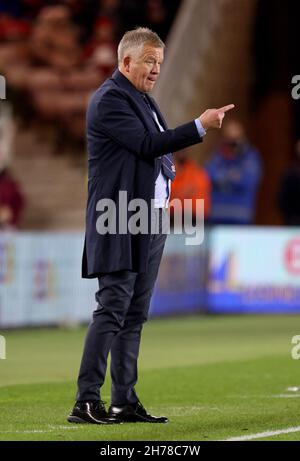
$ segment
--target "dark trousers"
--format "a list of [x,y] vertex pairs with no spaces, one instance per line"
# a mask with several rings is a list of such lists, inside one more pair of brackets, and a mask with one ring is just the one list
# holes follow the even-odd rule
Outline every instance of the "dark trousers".
[[99,289],[96,294],[98,305],[97,309],[93,312],[93,318],[88,329],[79,373],[77,401],[100,400],[100,389],[104,382],[106,372],[108,355],[111,351],[111,369],[112,387],[111,404],[118,405],[134,403],[138,400],[134,387],[137,381],[137,363],[140,345],[141,334],[143,323],[147,320],[149,307],[166,239],[167,213],[164,209],[157,209],[152,213],[160,232],[151,234],[150,243],[148,272],[140,274],[128,271],[109,273],[99,277]]

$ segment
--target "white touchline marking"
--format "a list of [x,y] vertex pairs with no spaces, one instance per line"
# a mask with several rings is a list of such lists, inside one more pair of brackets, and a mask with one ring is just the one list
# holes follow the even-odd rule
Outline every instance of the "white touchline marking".
[[277,398],[300,398],[300,394],[280,394],[276,395],[272,396],[272,397]]
[[285,429],[273,431],[268,431],[260,433],[242,436],[238,437],[234,437],[223,440],[225,441],[244,441],[262,438],[270,437],[282,434],[286,434],[291,433],[300,432],[300,426],[295,426],[297,427],[293,427]]
[[79,429],[80,427],[78,425],[74,426],[62,426],[64,425],[55,426],[51,425],[50,427],[49,425],[50,429],[54,430],[61,429],[66,430],[75,429]]
[[16,433],[25,433],[23,434],[30,433],[45,433],[52,432],[56,430],[68,430],[79,429],[79,427],[77,426],[53,426],[49,426],[51,427],[47,430],[37,430],[31,429],[33,430],[24,430],[0,431],[1,434],[7,433],[11,434]]
[[265,395],[263,394],[243,395],[232,395],[228,396],[228,398],[233,399],[247,399],[251,398],[262,399],[283,398],[300,398],[300,394],[288,394],[282,393],[284,394]]

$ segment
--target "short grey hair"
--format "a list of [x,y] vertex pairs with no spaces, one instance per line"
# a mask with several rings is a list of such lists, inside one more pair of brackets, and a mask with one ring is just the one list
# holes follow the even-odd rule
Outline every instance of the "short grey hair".
[[118,63],[121,64],[123,60],[127,53],[134,52],[139,48],[146,44],[151,45],[156,48],[164,48],[165,44],[155,32],[148,28],[144,27],[138,27],[134,29],[126,32],[119,43],[118,48]]

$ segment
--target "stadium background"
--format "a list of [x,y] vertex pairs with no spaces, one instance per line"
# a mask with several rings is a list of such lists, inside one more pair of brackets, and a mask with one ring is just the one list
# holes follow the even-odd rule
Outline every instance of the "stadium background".
[[[244,429],[254,433],[297,426],[300,390],[298,363],[291,358],[292,337],[300,333],[298,315],[300,308],[300,227],[285,227],[276,200],[280,180],[293,159],[295,144],[299,136],[299,103],[292,98],[292,77],[299,73],[297,42],[297,21],[299,5],[291,0],[229,0],[135,1],[129,0],[44,2],[37,0],[0,2],[0,73],[6,77],[6,101],[1,100],[1,153],[24,195],[25,207],[17,229],[2,229],[0,236],[0,333],[6,340],[7,359],[0,361],[2,415],[14,415],[0,422],[0,439],[94,439],[100,436],[93,428],[77,433],[65,429],[64,416],[72,402],[84,333],[80,325],[89,321],[94,305],[95,281],[81,280],[80,275],[86,193],[86,163],[84,137],[84,112],[89,95],[114,68],[116,43],[125,30],[139,24],[149,26],[167,40],[166,59],[155,94],[171,127],[198,115],[205,109],[233,102],[251,140],[262,156],[264,173],[259,191],[254,226],[207,226],[203,245],[197,247],[185,246],[183,236],[169,235],[152,304],[141,355],[141,392],[156,410],[168,412],[175,422],[163,435],[151,428],[104,431],[102,439],[151,439],[186,440],[226,438],[243,434]],[[190,154],[200,165],[205,163],[219,140],[219,134],[210,133],[202,146],[190,149]],[[52,414],[47,424],[37,415],[40,406]],[[59,10],[53,15],[49,7],[57,4],[69,7],[72,14]],[[51,35],[51,21],[58,21],[57,43]],[[297,433],[288,436],[278,435],[277,439],[297,439]],[[58,329],[33,330],[37,327],[58,326]],[[234,316],[225,314],[256,314]]]

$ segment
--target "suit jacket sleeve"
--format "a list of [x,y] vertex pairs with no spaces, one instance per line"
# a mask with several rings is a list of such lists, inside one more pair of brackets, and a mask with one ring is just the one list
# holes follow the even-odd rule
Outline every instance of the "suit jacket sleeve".
[[107,136],[117,143],[136,155],[146,158],[158,157],[190,146],[201,142],[202,138],[200,137],[194,121],[181,125],[174,129],[168,129],[163,132],[149,132],[133,107],[132,103],[126,93],[113,89],[106,92],[102,97],[98,104],[97,111],[97,124],[99,129]]

